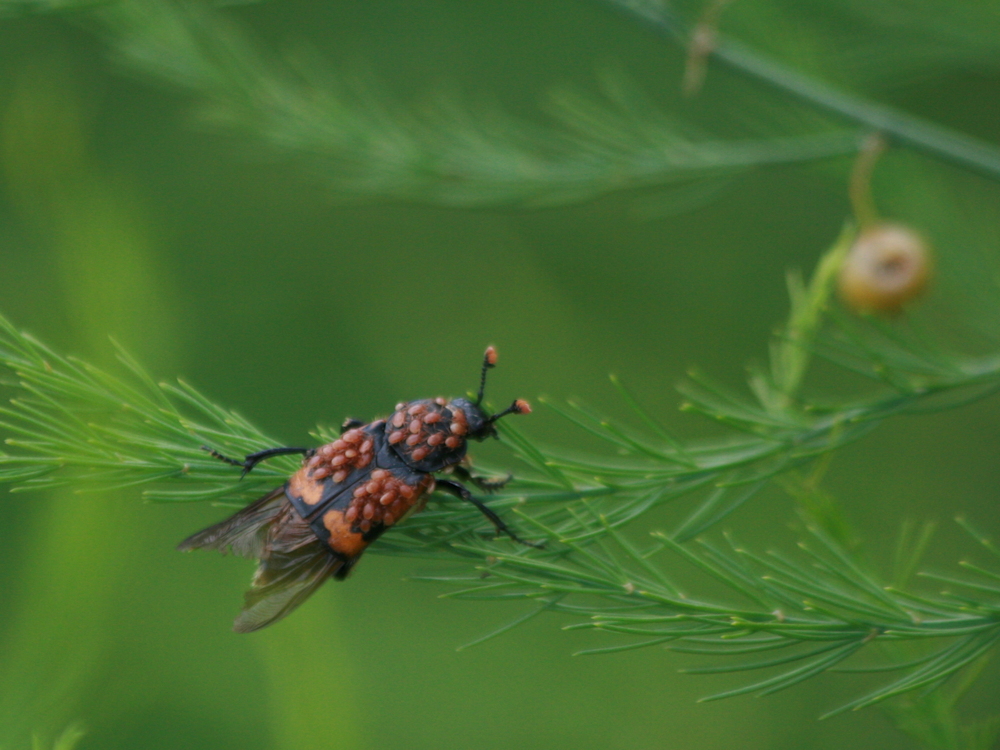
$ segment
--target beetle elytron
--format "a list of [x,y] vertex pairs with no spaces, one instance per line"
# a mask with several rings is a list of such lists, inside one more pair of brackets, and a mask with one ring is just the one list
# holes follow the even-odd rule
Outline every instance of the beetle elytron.
[[504,410],[488,416],[481,407],[487,372],[496,364],[496,351],[490,346],[485,353],[477,399],[427,399],[398,404],[390,417],[364,424],[356,420],[346,420],[338,440],[316,449],[283,447],[261,451],[238,461],[206,448],[216,457],[249,473],[260,461],[282,454],[304,454],[303,465],[288,481],[229,518],[194,535],[178,545],[181,551],[204,547],[260,560],[242,611],[233,624],[236,632],[250,632],[266,626],[287,615],[330,577],[343,581],[365,549],[389,527],[423,508],[428,495],[437,488],[475,505],[493,524],[497,531],[523,543],[490,508],[474,497],[466,486],[452,478],[435,478],[434,473],[446,471],[487,491],[498,489],[506,482],[489,482],[473,476],[460,463],[465,457],[469,438],[479,441],[496,436],[495,421],[511,413],[529,414],[529,404],[520,399]]

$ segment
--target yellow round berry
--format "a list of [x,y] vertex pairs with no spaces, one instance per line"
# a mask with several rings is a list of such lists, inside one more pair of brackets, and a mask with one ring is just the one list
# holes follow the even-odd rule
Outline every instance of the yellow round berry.
[[860,233],[847,255],[840,271],[838,282],[840,296],[845,305],[857,312],[898,313],[905,304],[920,295],[926,287],[931,273],[931,253],[927,242],[918,233],[900,224],[881,222],[867,228]]

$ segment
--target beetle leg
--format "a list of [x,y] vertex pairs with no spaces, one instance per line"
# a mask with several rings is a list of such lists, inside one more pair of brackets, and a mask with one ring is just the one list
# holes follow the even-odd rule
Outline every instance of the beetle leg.
[[286,447],[280,447],[263,450],[246,456],[243,462],[230,458],[207,446],[202,446],[202,449],[207,451],[214,457],[234,466],[242,467],[241,479],[262,461],[277,455],[300,454],[307,456],[315,452],[313,448]]
[[502,533],[507,535],[516,542],[529,546],[539,548],[544,545],[523,540],[514,533],[494,511],[472,495],[468,488],[456,481],[445,479],[437,479],[436,488],[444,491],[472,504],[492,522],[498,535]]
[[454,465],[452,468],[455,475],[461,480],[472,482],[476,487],[485,492],[491,493],[501,489],[514,477],[511,473],[506,478],[501,480],[488,480],[482,477],[474,476],[466,467],[459,465]]
[[207,451],[211,456],[220,460],[230,465],[241,467],[244,466],[244,462],[229,458],[208,446],[202,445],[200,449]]

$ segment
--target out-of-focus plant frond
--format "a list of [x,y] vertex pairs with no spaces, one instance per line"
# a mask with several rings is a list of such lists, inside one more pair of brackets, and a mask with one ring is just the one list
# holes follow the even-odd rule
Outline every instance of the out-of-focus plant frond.
[[126,67],[190,92],[214,122],[245,134],[298,161],[343,196],[380,196],[468,206],[511,203],[546,205],[580,201],[606,193],[701,179],[710,179],[769,164],[807,161],[856,152],[859,138],[855,130],[836,129],[796,136],[726,140],[693,133],[634,90],[623,75],[603,77],[603,98],[563,93],[549,97],[550,122],[543,126],[505,113],[500,106],[468,105],[443,95],[421,105],[401,103],[371,78],[336,76],[316,53],[301,51],[281,57],[262,53],[229,17],[205,4],[159,0],[117,0],[86,14]]
[[0,0],[0,19],[31,15],[64,13],[98,7],[116,0]]
[[815,49],[810,62],[822,66],[824,73],[868,86],[899,88],[917,76],[949,69],[970,68],[986,73],[1000,69],[1000,11],[996,4],[974,0],[912,0],[903,4],[892,0],[838,0],[824,4],[822,11],[793,1],[772,3],[768,11],[760,12],[737,4],[726,10],[725,26],[749,42],[768,45],[777,52],[786,35],[773,33],[776,16],[783,26],[795,27],[808,36]]
[[[332,75],[316,54],[265,56],[227,15],[207,4],[166,0],[0,0],[0,15],[92,9],[76,15],[97,28],[127,67],[189,91],[220,121],[305,164],[343,196],[379,196],[461,205],[520,204],[540,205],[581,201],[609,192],[657,186],[681,180],[706,179],[761,165],[812,160],[856,151],[859,126],[884,132],[898,141],[997,178],[1000,174],[1000,151],[998,147],[827,84],[731,38],[719,37],[710,51],[716,60],[778,88],[789,99],[850,120],[855,127],[794,136],[778,127],[765,138],[722,139],[692,134],[645,99],[622,95],[620,82],[605,86],[606,99],[566,101],[553,97],[551,125],[543,126],[514,117],[495,106],[462,104],[452,97],[421,106],[401,103],[375,82]],[[838,0],[819,14],[801,8],[739,3],[729,11],[743,38],[763,44],[803,34],[831,71],[892,75],[909,65],[996,63],[1000,21],[990,3],[915,0],[903,7],[888,0]],[[686,45],[694,24],[656,0],[603,0]],[[799,30],[794,36],[772,33],[777,21]],[[883,30],[890,25],[895,33],[888,44]]]
[[976,721],[970,721],[959,716],[957,709],[958,702],[978,679],[989,660],[989,655],[985,655],[965,670],[961,678],[946,688],[922,691],[908,696],[903,700],[885,703],[884,708],[898,728],[928,747],[937,750],[992,750],[1000,734],[1000,715]]
[[73,750],[86,733],[82,726],[75,724],[71,724],[50,744],[45,742],[38,735],[32,736],[32,750]]
[[[800,66],[787,65],[732,37],[714,34],[714,42],[708,53],[713,59],[769,85],[798,100],[885,134],[902,143],[995,179],[1000,179],[1000,147],[829,84],[804,72]],[[923,11],[914,14],[914,19],[923,19],[918,41],[909,54],[900,53],[907,60],[920,59],[923,66],[933,66],[935,50],[968,51],[978,48],[976,44],[968,45],[961,34],[975,27],[974,39],[981,40],[978,54],[995,64],[1000,27],[997,10],[989,4],[970,2],[959,3],[963,10],[954,14],[954,5],[933,0],[916,0],[903,6],[890,0],[882,0],[871,4],[877,7],[872,22],[908,16],[914,7],[923,5]],[[667,7],[651,0],[600,0],[617,8],[679,44],[688,44],[694,25]],[[768,14],[757,5],[748,15],[748,26],[757,28],[758,36],[765,40],[794,39],[798,45],[802,28],[781,14]],[[826,33],[815,33],[808,38],[819,48],[814,56],[833,69],[839,68],[839,49],[851,49],[852,45],[823,28]],[[872,43],[863,67],[870,70],[879,68],[879,48],[891,48],[896,41],[895,34],[889,41],[885,28],[876,26],[872,31]],[[852,1],[849,9],[831,3],[835,14],[838,10],[851,18],[843,32],[856,38],[858,34],[860,6]],[[938,21],[946,17],[958,19],[960,31],[953,31],[951,44],[939,44]],[[795,34],[776,34],[773,29],[778,20],[797,30]],[[799,3],[798,13],[806,12]]]

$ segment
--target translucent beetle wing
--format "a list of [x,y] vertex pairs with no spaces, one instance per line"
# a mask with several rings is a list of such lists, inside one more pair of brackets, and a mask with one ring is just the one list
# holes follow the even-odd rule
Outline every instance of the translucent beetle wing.
[[243,610],[234,622],[236,632],[250,632],[264,627],[282,618],[303,602],[325,581],[334,575],[344,576],[355,561],[333,551],[316,537],[309,525],[292,507],[282,485],[227,519],[192,536],[178,546],[182,550],[201,548],[215,549],[222,552],[230,550],[237,554],[258,559],[259,563],[250,588],[246,593]]
[[213,549],[225,553],[230,550],[236,555],[256,559],[260,558],[265,546],[269,527],[281,510],[285,497],[284,487],[278,487],[230,517],[189,537],[178,545],[179,550],[188,551],[198,548]]
[[322,542],[315,538],[312,542],[290,552],[274,552],[261,562],[250,589],[246,592],[244,608],[235,621],[233,628],[236,632],[251,632],[267,626],[284,617],[302,603],[321,585],[335,573],[345,566],[344,560],[334,555]]

